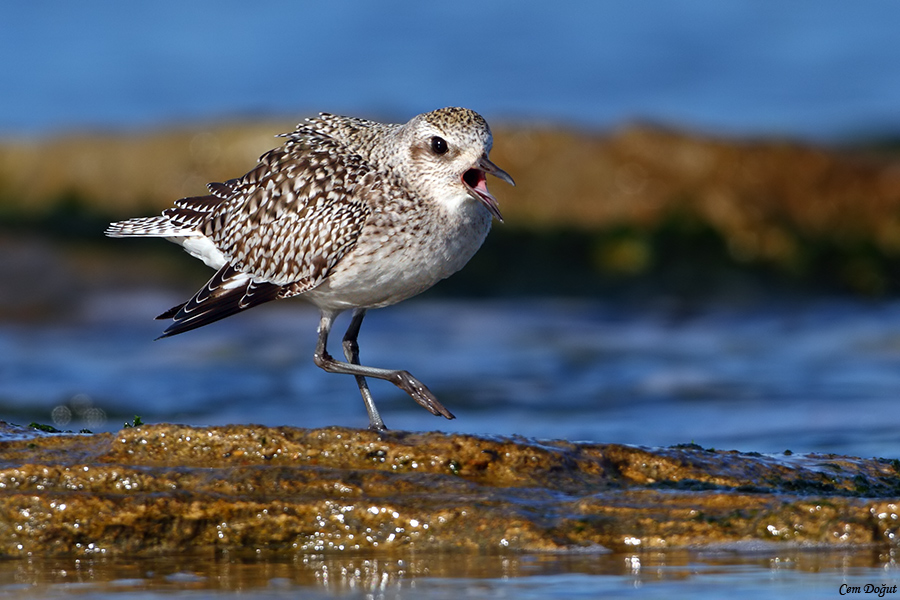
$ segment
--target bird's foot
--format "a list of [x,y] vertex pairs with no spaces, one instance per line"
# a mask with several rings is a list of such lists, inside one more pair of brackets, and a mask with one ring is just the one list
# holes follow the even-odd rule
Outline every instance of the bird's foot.
[[421,382],[414,377],[407,371],[397,371],[392,380],[393,383],[406,392],[419,404],[435,415],[439,416],[443,416],[448,419],[453,419],[456,417],[440,403],[431,391]]
[[377,417],[377,420],[373,420],[370,415],[370,423],[367,429],[376,433],[384,433],[389,431],[380,416]]

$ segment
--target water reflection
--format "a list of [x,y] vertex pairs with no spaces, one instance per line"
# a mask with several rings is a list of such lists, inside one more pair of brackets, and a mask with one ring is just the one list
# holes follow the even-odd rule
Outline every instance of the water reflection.
[[900,576],[893,550],[864,550],[851,553],[761,549],[751,552],[714,551],[698,552],[681,551],[634,554],[541,555],[521,554],[475,556],[455,553],[387,556],[340,556],[318,555],[273,556],[216,554],[122,559],[33,559],[0,563],[0,597],[37,597],[75,592],[100,597],[124,597],[142,590],[151,599],[180,591],[192,591],[191,598],[218,598],[233,590],[252,594],[256,597],[291,597],[301,592],[312,597],[335,595],[374,598],[412,598],[428,592],[429,597],[489,597],[562,598],[602,592],[626,594],[640,590],[638,597],[660,597],[689,589],[702,597],[715,598],[725,584],[733,587],[737,598],[788,587],[795,590],[835,593],[842,582],[859,582],[893,586]]

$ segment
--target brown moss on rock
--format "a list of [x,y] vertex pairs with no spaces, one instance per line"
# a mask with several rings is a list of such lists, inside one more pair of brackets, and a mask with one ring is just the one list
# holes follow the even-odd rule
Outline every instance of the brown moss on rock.
[[114,434],[52,435],[4,425],[0,445],[0,555],[160,554],[192,550],[332,551],[459,550],[562,551],[587,548],[623,549],[688,547],[749,541],[826,545],[894,544],[900,501],[900,478],[892,462],[831,456],[766,456],[707,450],[692,446],[658,449],[433,433],[373,432],[334,428],[312,430],[242,426],[199,428],[165,424],[124,429]]
[[[597,229],[623,223],[650,229],[676,210],[694,215],[733,242],[735,253],[786,260],[796,251],[794,234],[871,239],[887,252],[900,253],[900,160],[890,154],[826,148],[779,140],[729,140],[647,125],[632,125],[604,135],[559,129],[497,126],[492,159],[516,177],[516,189],[495,188],[505,215],[511,224]],[[205,193],[205,183],[239,176],[252,168],[259,154],[281,143],[274,135],[293,129],[296,119],[276,122],[209,124],[188,128],[116,135],[72,135],[42,140],[3,140],[0,145],[0,208],[35,213],[47,212],[63,199],[77,198],[93,211],[125,217],[140,211],[156,212],[180,197]]]
[[[818,146],[781,140],[728,139],[646,125],[630,125],[608,133],[497,125],[492,159],[516,177],[517,187],[493,186],[508,224],[494,233],[474,264],[452,280],[458,285],[468,277],[474,289],[534,290],[530,278],[536,266],[572,277],[562,293],[591,293],[597,289],[582,282],[608,278],[615,283],[648,276],[658,285],[660,271],[672,273],[680,287],[694,287],[738,271],[869,295],[900,291],[900,163],[896,151]],[[201,124],[180,129],[100,135],[73,135],[37,140],[0,140],[0,211],[8,233],[25,229],[96,240],[108,220],[158,212],[180,197],[206,193],[205,183],[237,177],[251,169],[261,153],[281,143],[274,134],[293,129],[294,120],[276,122]],[[50,261],[30,249],[29,264],[17,269],[18,260],[7,261],[5,278],[52,268],[55,276],[44,278],[40,301],[0,294],[0,313],[12,302],[16,319],[52,305],[56,290],[103,279],[143,286],[154,273],[164,282],[176,269],[161,256],[134,270],[135,249],[112,276],[105,275],[116,257],[99,258],[84,249]],[[530,269],[518,271],[506,257],[527,257]],[[69,269],[78,271],[61,288],[54,285]],[[699,283],[688,274],[700,271]]]

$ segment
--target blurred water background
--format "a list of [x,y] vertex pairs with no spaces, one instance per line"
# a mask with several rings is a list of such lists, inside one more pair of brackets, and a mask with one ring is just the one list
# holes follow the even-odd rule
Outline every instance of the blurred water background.
[[639,118],[721,133],[786,136],[830,140],[847,136],[894,134],[900,127],[897,100],[900,95],[894,25],[900,9],[892,1],[876,0],[849,8],[844,2],[803,0],[787,6],[774,0],[719,3],[707,0],[667,3],[572,2],[550,7],[541,2],[462,2],[420,6],[409,2],[360,3],[347,0],[325,3],[299,3],[275,0],[257,6],[238,1],[180,3],[170,0],[141,5],[91,0],[79,2],[20,3],[4,7],[0,44],[6,86],[0,102],[0,135],[32,135],[74,130],[132,128],[251,115],[299,116],[306,110],[400,119],[444,105],[473,106],[490,118],[602,128]]
[[[444,105],[463,105],[480,111],[495,126],[561,128],[579,135],[600,135],[632,122],[654,123],[720,138],[797,140],[830,149],[868,143],[891,156],[900,132],[900,55],[896,34],[900,3],[803,1],[576,2],[328,3],[201,1],[138,4],[90,1],[6,4],[0,24],[3,88],[0,98],[0,143],[34,153],[37,144],[61,135],[125,135],[164,128],[252,120],[292,123],[320,110],[396,121]],[[393,428],[573,439],[658,446],[692,442],[708,447],[765,452],[795,451],[900,458],[900,304],[894,270],[863,290],[822,285],[812,276],[800,286],[704,271],[704,261],[683,260],[691,285],[676,283],[664,267],[636,280],[518,265],[527,254],[499,229],[515,230],[516,190],[493,188],[512,217],[495,232],[500,242],[470,266],[483,280],[449,280],[422,298],[369,314],[360,338],[363,363],[406,368],[425,381],[458,418],[449,422],[432,417],[389,384],[372,384],[385,420]],[[33,421],[68,429],[114,430],[138,414],[147,422],[174,421],[198,425],[245,422],[312,427],[331,425],[366,426],[365,414],[352,378],[326,374],[312,364],[317,313],[299,301],[271,304],[178,338],[152,342],[163,327],[151,317],[190,296],[209,275],[166,242],[101,241],[103,219],[136,215],[131,207],[92,209],[89,196],[34,213],[6,188],[0,190],[0,419],[26,424]],[[58,155],[29,175],[36,184],[64,168]],[[727,585],[744,580],[742,567],[698,581]],[[507,271],[528,272],[513,286],[490,286]],[[515,592],[547,597],[546,578]],[[896,580],[892,555],[871,572]],[[482,590],[505,598],[499,578]],[[827,258],[817,264],[824,277],[848,265],[831,268]],[[576,583],[586,593],[600,589],[590,577]],[[815,195],[806,209],[814,216],[819,212]],[[787,582],[793,598],[805,584]]]

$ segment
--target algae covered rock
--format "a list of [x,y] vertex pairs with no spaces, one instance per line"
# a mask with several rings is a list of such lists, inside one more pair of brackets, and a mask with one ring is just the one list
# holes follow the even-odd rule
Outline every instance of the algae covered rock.
[[823,455],[777,456],[706,450],[693,445],[658,449],[613,445],[433,433],[375,432],[335,428],[313,430],[243,426],[199,428],[168,424],[140,426],[106,434],[50,434],[4,424],[0,432],[0,551],[5,556],[39,555],[156,554],[201,550],[255,550],[271,552],[389,552],[405,550],[552,551],[691,547],[763,541],[804,545],[896,544],[900,482],[896,461]]

